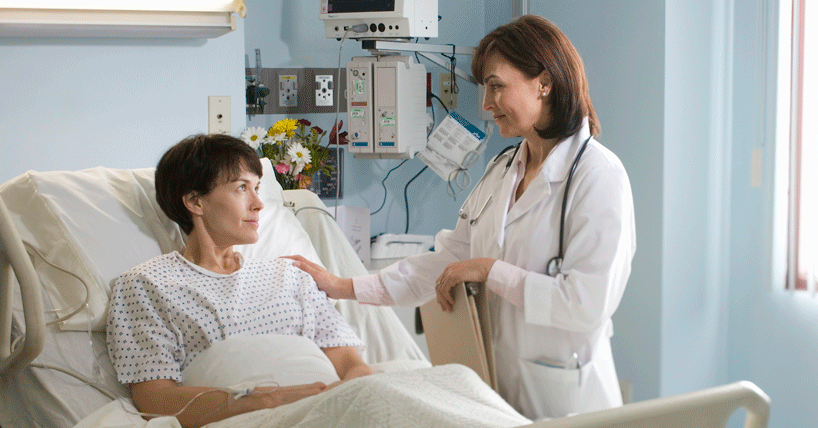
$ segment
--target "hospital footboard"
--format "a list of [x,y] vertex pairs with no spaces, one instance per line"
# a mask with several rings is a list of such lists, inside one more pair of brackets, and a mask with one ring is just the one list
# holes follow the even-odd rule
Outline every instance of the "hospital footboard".
[[538,422],[527,426],[533,428],[675,428],[689,427],[710,428],[723,428],[737,408],[743,407],[746,411],[744,428],[766,428],[768,423],[770,404],[770,398],[753,383],[746,381],[734,383],[673,396],[638,402],[611,409]]

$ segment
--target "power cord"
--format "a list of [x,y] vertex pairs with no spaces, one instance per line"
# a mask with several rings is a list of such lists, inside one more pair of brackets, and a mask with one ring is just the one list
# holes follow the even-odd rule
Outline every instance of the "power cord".
[[392,172],[404,164],[409,159],[405,159],[399,164],[388,171],[386,175],[381,182],[384,192],[383,199],[381,204],[379,208],[375,211],[370,213],[370,217],[371,216],[381,211],[385,204],[387,195],[387,189],[385,185],[385,181]]
[[409,229],[409,211],[408,192],[408,188],[410,184],[428,168],[428,166],[424,166],[417,174],[408,181],[405,187],[404,192],[404,196],[406,212],[406,224],[405,233],[408,233]]

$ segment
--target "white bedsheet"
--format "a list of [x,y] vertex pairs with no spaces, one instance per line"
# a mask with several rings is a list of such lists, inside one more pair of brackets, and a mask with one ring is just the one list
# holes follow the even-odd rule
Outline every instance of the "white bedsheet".
[[[470,369],[460,365],[445,365],[413,370],[381,373],[352,380],[323,393],[285,406],[242,414],[208,425],[209,428],[352,427],[515,427],[532,423],[512,408]],[[148,422],[126,412],[123,405],[115,401],[85,419],[76,428],[150,427],[180,427],[174,418],[156,418]]]

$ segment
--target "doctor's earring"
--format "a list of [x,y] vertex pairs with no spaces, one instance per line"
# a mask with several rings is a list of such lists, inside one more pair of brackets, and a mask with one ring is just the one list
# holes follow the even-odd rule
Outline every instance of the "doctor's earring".
[[542,93],[542,97],[545,98],[548,96],[549,92],[546,90],[545,89]]

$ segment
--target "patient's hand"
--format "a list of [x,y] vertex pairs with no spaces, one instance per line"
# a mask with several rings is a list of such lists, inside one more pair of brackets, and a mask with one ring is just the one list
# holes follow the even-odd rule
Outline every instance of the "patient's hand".
[[294,266],[304,271],[313,277],[319,289],[325,292],[328,297],[335,299],[348,299],[355,300],[356,298],[351,279],[338,277],[330,273],[321,266],[299,255],[285,256],[283,258],[291,259],[295,261]]

